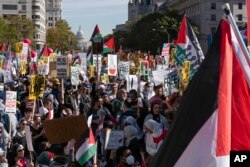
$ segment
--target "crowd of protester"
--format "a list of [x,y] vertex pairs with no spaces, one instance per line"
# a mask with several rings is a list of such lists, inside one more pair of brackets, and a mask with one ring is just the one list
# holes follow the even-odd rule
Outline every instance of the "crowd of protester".
[[[93,77],[85,81],[81,81],[78,86],[72,86],[69,80],[66,80],[62,83],[58,78],[46,79],[45,83],[44,94],[37,99],[37,104],[34,114],[32,108],[27,107],[29,100],[30,76],[23,76],[10,83],[4,84],[4,90],[0,92],[3,105],[5,101],[5,91],[17,91],[17,108],[16,113],[6,113],[1,110],[0,137],[0,166],[16,166],[20,167],[37,166],[80,166],[76,161],[74,157],[74,146],[69,146],[70,142],[66,143],[51,145],[48,141],[43,125],[43,120],[52,120],[58,118],[62,118],[83,115],[87,118],[93,114],[91,127],[98,142],[97,152],[98,166],[117,167],[127,167],[131,166],[136,167],[146,167],[152,158],[159,149],[163,140],[166,136],[170,127],[181,97],[179,93],[175,93],[166,98],[163,93],[163,85],[156,86],[149,82],[145,84],[142,91],[132,89],[127,92],[125,83],[115,77],[110,84],[102,84],[97,78]],[[112,129],[124,130],[124,145],[114,150],[104,150],[105,132],[107,128]],[[25,133],[25,126],[29,126],[30,128],[34,150],[33,152],[28,151]],[[91,160],[84,166],[95,166],[94,162]],[[149,95],[150,89],[153,90],[153,94]],[[101,123],[103,126],[100,132]]]

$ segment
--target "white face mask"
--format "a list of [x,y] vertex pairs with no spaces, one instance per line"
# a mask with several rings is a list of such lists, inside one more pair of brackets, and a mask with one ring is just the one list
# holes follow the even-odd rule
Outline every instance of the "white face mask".
[[131,155],[129,155],[126,159],[126,163],[129,165],[133,165],[135,162],[134,157]]

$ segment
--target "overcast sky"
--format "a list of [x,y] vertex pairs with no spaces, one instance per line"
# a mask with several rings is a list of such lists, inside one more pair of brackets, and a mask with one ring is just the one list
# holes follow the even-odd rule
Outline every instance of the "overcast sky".
[[128,0],[62,0],[62,19],[66,20],[69,24],[72,30],[75,34],[78,30],[80,25],[81,25],[86,40],[90,40],[89,39],[92,33],[96,24],[98,24],[101,32],[104,36],[108,34],[112,33],[112,29],[114,29],[117,24],[124,24],[128,17]]

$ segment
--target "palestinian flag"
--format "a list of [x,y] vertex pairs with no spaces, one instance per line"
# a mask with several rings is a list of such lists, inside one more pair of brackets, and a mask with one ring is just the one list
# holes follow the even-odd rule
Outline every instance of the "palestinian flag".
[[243,151],[250,150],[250,114],[249,110],[250,102],[250,68],[246,60],[230,25],[226,20],[222,20],[218,29],[215,35],[216,37],[213,41],[205,59],[191,81],[183,97],[168,135],[158,152],[152,160],[151,166],[164,167],[209,167],[229,167],[229,155],[231,150],[239,150]]
[[92,41],[94,37],[98,36],[99,34],[100,36],[100,30],[98,25],[96,25],[90,39],[90,41]]
[[188,21],[186,16],[184,16],[180,27],[177,40],[175,41],[176,47],[176,51],[174,57],[175,58],[178,65],[182,67],[184,62],[189,61],[191,62],[191,69],[190,67],[191,77],[192,77],[199,67],[201,63],[204,58],[204,56],[199,43],[195,34],[191,26]]
[[89,130],[89,135],[86,139],[81,145],[78,149],[76,153],[76,158],[77,162],[81,165],[83,165],[91,158],[97,153],[97,147],[93,133],[91,127]]
[[103,53],[105,54],[106,53],[110,53],[115,51],[115,41],[113,36],[111,37],[104,43],[103,48]]
[[[246,0],[247,10],[247,22],[250,23],[250,2],[247,0]],[[248,39],[248,49],[250,52],[250,26],[247,27],[247,30],[248,34],[247,32]]]
[[99,54],[103,52],[103,42],[102,33],[101,35],[99,27],[100,26],[96,25],[91,37],[90,40],[92,43],[92,53],[95,54]]

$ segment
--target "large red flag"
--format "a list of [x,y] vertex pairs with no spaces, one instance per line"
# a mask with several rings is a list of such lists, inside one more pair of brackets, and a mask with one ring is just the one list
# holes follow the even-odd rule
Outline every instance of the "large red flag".
[[190,83],[183,97],[168,135],[166,139],[152,161],[151,166],[164,167],[184,167],[206,167],[210,166],[215,167],[229,167],[229,163],[230,151],[250,151],[250,114],[249,110],[250,102],[250,87],[248,81],[250,74],[250,68],[248,64],[232,29],[230,25],[226,20],[222,20],[218,28],[213,41],[205,59]]

